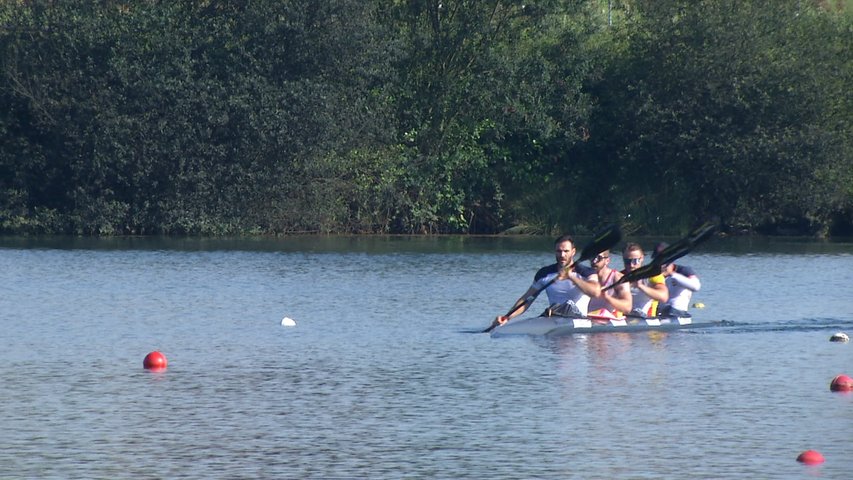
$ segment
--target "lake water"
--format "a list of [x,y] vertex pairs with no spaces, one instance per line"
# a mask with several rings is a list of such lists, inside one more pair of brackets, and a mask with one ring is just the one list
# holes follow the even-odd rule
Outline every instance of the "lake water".
[[[244,240],[84,239],[0,238],[2,345],[0,352],[0,478],[649,478],[850,478],[853,467],[853,395],[828,391],[831,378],[842,373],[853,376],[853,343],[830,343],[829,336],[841,330],[853,335],[853,243],[792,240],[715,239],[682,260],[698,270],[704,286],[693,298],[707,307],[693,312],[697,320],[728,320],[733,326],[667,333],[577,335],[554,339],[526,337],[498,338],[471,332],[485,327],[527,289],[535,269],[552,262],[551,238],[306,237]],[[142,359],[153,350],[163,351],[170,363],[165,373],[143,370]],[[809,467],[794,461],[807,448],[822,452],[827,462]],[[279,325],[284,315],[297,320],[294,328]],[[546,307],[540,299],[530,312]]]

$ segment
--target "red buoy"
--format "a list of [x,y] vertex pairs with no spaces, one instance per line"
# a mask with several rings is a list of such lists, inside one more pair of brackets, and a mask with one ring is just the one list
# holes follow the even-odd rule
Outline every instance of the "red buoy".
[[831,382],[830,386],[830,390],[835,392],[840,391],[844,392],[853,391],[853,378],[842,374],[835,377]]
[[166,357],[162,353],[158,351],[154,351],[149,353],[144,359],[143,363],[143,367],[148,370],[159,371],[166,369],[168,363]]
[[824,462],[825,460],[822,454],[814,450],[808,450],[803,452],[797,457],[797,461],[803,463],[810,465],[819,464]]

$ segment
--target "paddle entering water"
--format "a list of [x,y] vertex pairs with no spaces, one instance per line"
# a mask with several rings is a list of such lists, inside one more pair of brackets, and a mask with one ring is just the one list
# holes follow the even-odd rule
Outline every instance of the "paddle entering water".
[[643,279],[652,277],[661,273],[663,265],[671,264],[676,260],[686,255],[697,246],[711,237],[716,230],[717,226],[716,222],[709,221],[703,224],[692,231],[684,238],[678,241],[656,254],[652,262],[649,264],[632,271],[626,273],[619,280],[601,290],[605,291],[627,282],[634,282]]
[[[598,235],[587,245],[583,249],[578,259],[565,268],[565,270],[571,270],[577,264],[591,259],[600,253],[613,247],[620,241],[622,236],[620,228],[615,225],[603,231]],[[507,318],[525,305],[531,304],[539,294],[558,279],[560,275],[556,275],[534,294],[524,299],[524,301],[514,306],[505,316]],[[495,321],[489,327],[481,332],[486,334],[501,324]]]

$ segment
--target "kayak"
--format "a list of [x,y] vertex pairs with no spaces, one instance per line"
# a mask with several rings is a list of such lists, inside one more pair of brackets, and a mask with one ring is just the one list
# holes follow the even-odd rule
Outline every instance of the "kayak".
[[495,328],[491,333],[492,337],[512,335],[556,336],[586,333],[621,332],[665,331],[711,327],[722,325],[724,322],[694,322],[692,317],[664,317],[642,318],[634,317],[614,319],[601,319],[584,317],[578,318],[555,316],[548,317],[539,316],[514,320]]

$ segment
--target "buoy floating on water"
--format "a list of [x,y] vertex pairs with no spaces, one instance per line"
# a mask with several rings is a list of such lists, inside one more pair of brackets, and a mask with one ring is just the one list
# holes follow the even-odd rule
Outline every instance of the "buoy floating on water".
[[705,308],[705,304],[701,302],[697,302],[693,304],[693,307],[699,309]]
[[808,450],[803,452],[797,457],[797,461],[803,463],[810,465],[819,464],[824,462],[825,460],[823,456],[820,452],[813,450]]
[[830,337],[830,341],[833,342],[848,342],[849,340],[849,336],[843,332],[839,332],[834,334]]
[[281,325],[285,327],[292,327],[296,326],[296,321],[286,316],[281,320]]
[[853,378],[843,374],[837,376],[831,381],[830,386],[830,390],[834,392],[846,392],[853,391]]
[[168,362],[164,354],[158,351],[154,351],[147,354],[143,361],[143,367],[148,370],[157,371],[161,371],[166,369]]

